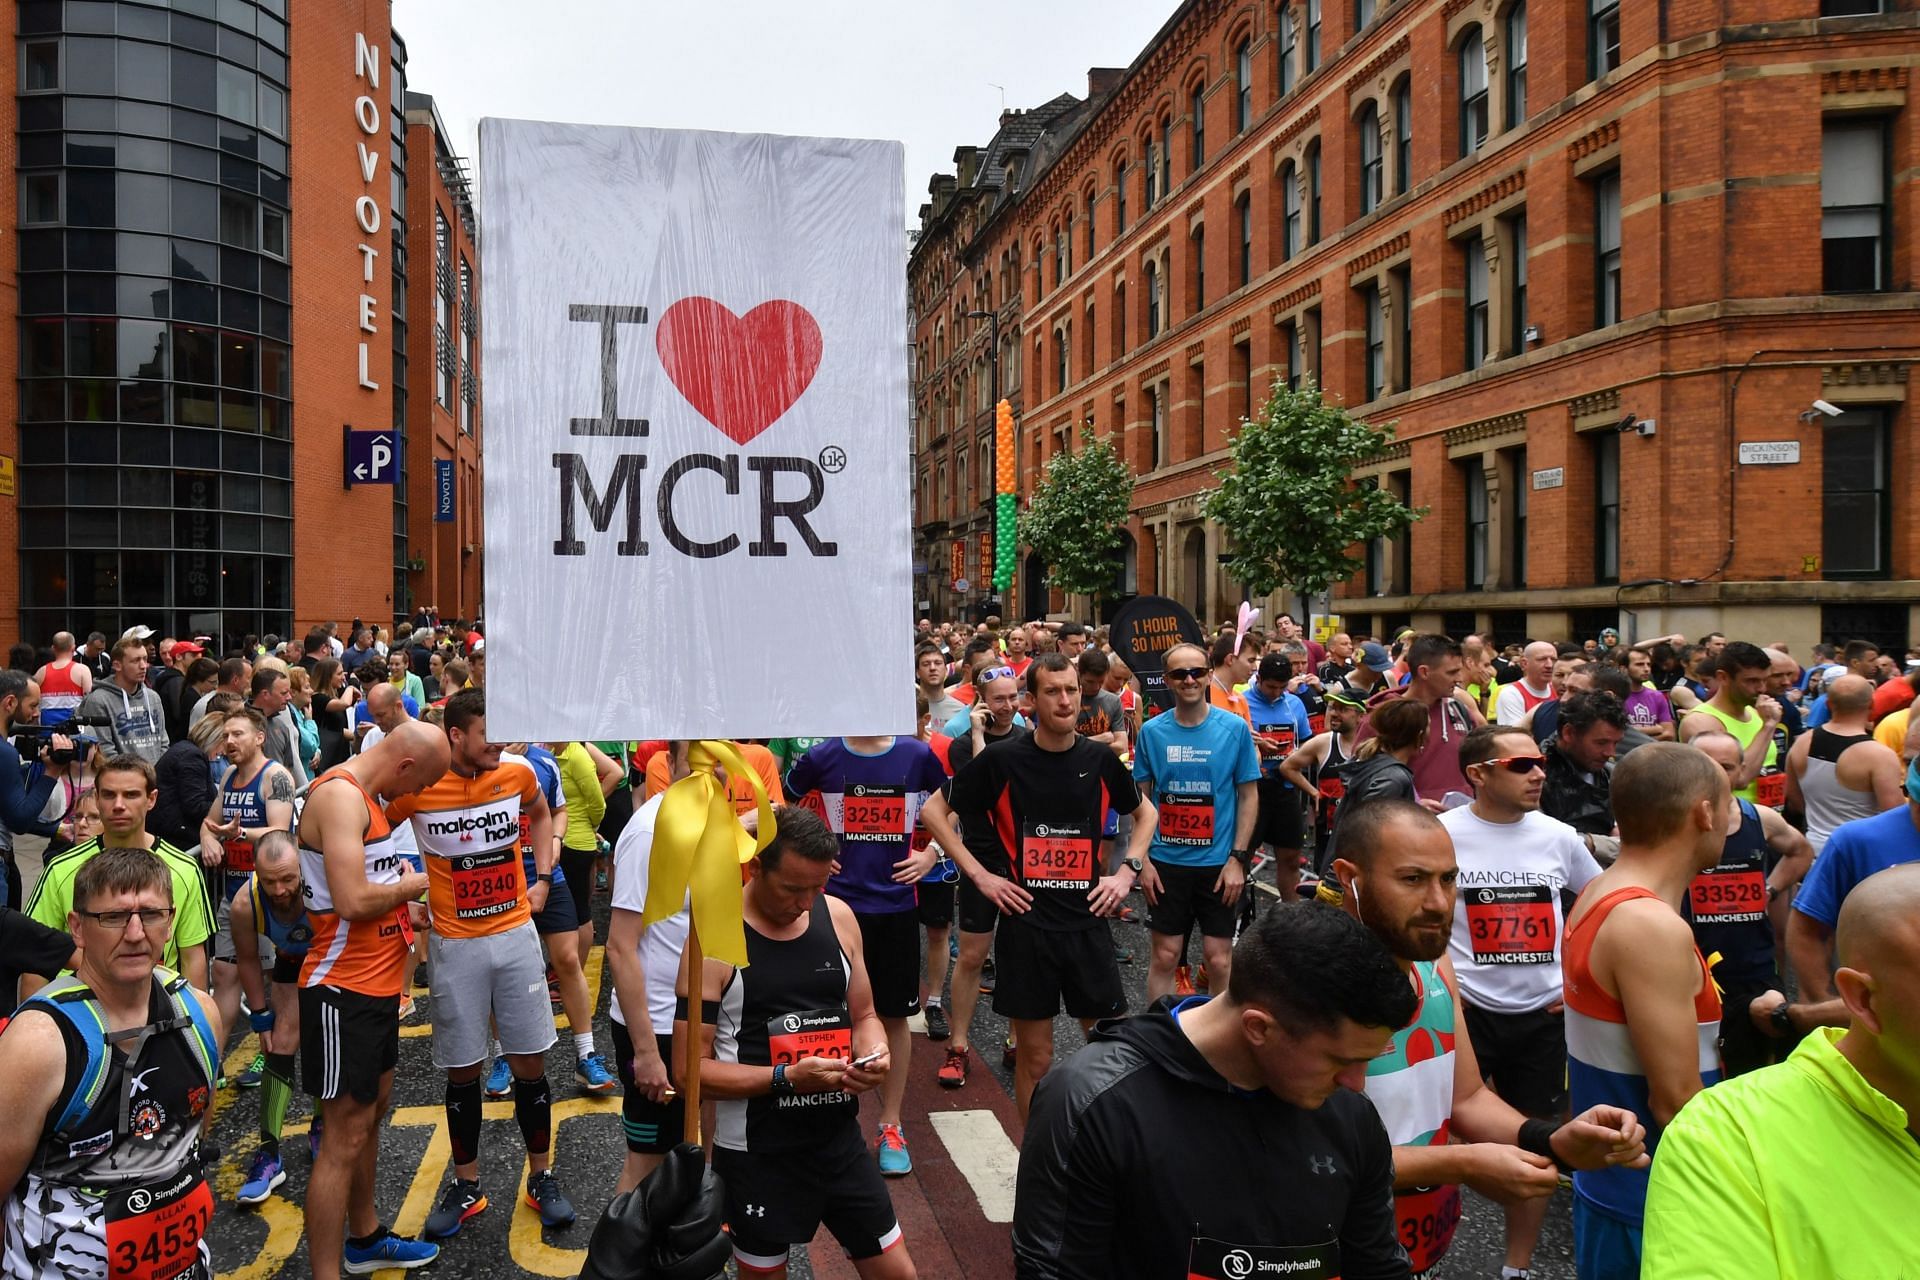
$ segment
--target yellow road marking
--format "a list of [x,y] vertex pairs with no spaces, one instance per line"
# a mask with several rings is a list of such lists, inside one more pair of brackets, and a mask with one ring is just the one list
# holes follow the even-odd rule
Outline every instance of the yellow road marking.
[[[385,1120],[392,1127],[431,1127],[431,1133],[392,1229],[400,1235],[420,1236],[452,1157],[443,1104],[396,1107]],[[586,1262],[586,1249],[560,1249],[544,1242],[538,1213],[526,1204],[523,1191],[531,1167],[524,1161],[520,1180],[510,1193],[514,1213],[509,1230],[510,1255],[523,1270],[540,1276],[576,1277]],[[269,1236],[253,1260],[221,1274],[220,1280],[266,1280],[279,1274],[304,1236],[304,1209],[277,1194],[257,1208]],[[619,1113],[619,1097],[580,1095],[553,1103],[552,1120],[556,1158],[562,1122],[578,1116]],[[238,1189],[240,1173],[233,1161],[258,1146],[257,1132],[236,1140],[225,1161],[219,1181],[222,1200],[229,1200]],[[228,1056],[221,1070],[231,1078],[249,1066],[258,1048],[258,1036],[249,1033]],[[584,967],[592,1007],[598,1008],[604,970],[604,949],[596,944]],[[484,1121],[513,1121],[513,1106],[510,1100],[484,1104]],[[431,1036],[432,1028],[429,1017],[399,1028],[401,1037]],[[211,1108],[216,1118],[230,1105],[239,1089],[220,1090]],[[310,1121],[287,1122],[282,1139],[307,1133]],[[407,1274],[402,1269],[387,1269],[374,1274],[394,1280]],[[556,1029],[567,1027],[564,1014],[556,1016]]]

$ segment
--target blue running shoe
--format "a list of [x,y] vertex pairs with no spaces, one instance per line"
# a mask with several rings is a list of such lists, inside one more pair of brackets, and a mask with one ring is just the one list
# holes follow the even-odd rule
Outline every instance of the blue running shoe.
[[265,1069],[265,1053],[257,1053],[249,1067],[235,1079],[235,1084],[240,1088],[255,1088],[261,1085]]
[[455,1177],[445,1192],[439,1205],[428,1217],[424,1225],[424,1234],[431,1239],[444,1239],[457,1234],[466,1220],[484,1211],[490,1203],[477,1182],[466,1182]]
[[531,1174],[526,1188],[525,1199],[528,1205],[538,1211],[544,1227],[553,1228],[572,1224],[576,1218],[575,1210],[563,1193],[551,1169]]
[[440,1255],[439,1245],[396,1235],[384,1228],[379,1238],[366,1247],[357,1247],[349,1240],[344,1247],[344,1270],[350,1274],[370,1274],[390,1268],[411,1269],[428,1265]]
[[504,1099],[512,1095],[512,1079],[509,1063],[503,1055],[495,1058],[484,1086],[485,1097],[492,1100]]
[[596,1053],[577,1060],[576,1081],[583,1092],[596,1095],[612,1094],[617,1088],[617,1080],[607,1067],[600,1054]]
[[237,1203],[244,1205],[257,1205],[268,1199],[274,1189],[285,1181],[286,1175],[277,1154],[271,1154],[264,1150],[256,1152],[250,1164],[247,1176],[236,1196]]
[[898,1125],[884,1124],[879,1127],[879,1137],[876,1145],[880,1172],[887,1177],[901,1177],[911,1172],[912,1164],[908,1148],[901,1129]]

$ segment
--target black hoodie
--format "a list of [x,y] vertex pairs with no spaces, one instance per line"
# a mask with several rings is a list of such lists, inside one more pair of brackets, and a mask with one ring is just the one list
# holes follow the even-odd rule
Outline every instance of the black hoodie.
[[1294,1107],[1268,1092],[1237,1090],[1215,1071],[1177,1025],[1175,1013],[1205,1000],[1164,998],[1138,1018],[1100,1023],[1089,1046],[1050,1071],[1035,1091],[1020,1160],[1013,1231],[1016,1274],[1022,1280],[1218,1277],[1229,1280],[1404,1280],[1410,1269],[1396,1236],[1391,1147],[1374,1107],[1361,1095],[1341,1088],[1316,1111]]

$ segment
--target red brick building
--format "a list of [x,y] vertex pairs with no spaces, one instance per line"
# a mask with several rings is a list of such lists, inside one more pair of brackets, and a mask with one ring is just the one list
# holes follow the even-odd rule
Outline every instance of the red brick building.
[[[478,462],[408,402],[409,332],[433,332],[430,257],[415,250],[412,223],[436,206],[456,210],[430,124],[414,132],[405,81],[406,52],[384,4],[239,0],[71,5],[20,0],[11,102],[18,254],[9,301],[20,334],[0,445],[19,471],[14,491],[0,483],[0,553],[18,554],[20,577],[0,582],[0,613],[16,614],[21,635],[41,643],[58,628],[114,634],[139,622],[178,635],[297,634],[316,620],[393,619],[430,600],[451,617],[477,608],[477,567],[441,572],[443,544],[479,543],[477,506],[455,507],[455,524],[434,524],[433,460]],[[348,484],[342,432],[386,432],[394,484]]]
[[[1015,375],[1022,491],[1084,422],[1116,437],[1137,475],[1128,588],[1176,595],[1203,616],[1224,617],[1243,594],[1218,566],[1225,535],[1197,513],[1237,424],[1277,379],[1310,379],[1372,421],[1395,422],[1400,442],[1362,473],[1428,510],[1406,538],[1369,549],[1368,570],[1340,590],[1334,607],[1359,631],[1411,624],[1502,636],[1725,630],[1771,641],[1859,635],[1905,644],[1920,602],[1920,525],[1897,502],[1920,469],[1906,406],[1908,360],[1920,349],[1913,253],[1915,132],[1905,110],[1920,26],[1910,0],[1675,0],[1665,5],[1507,0],[1297,0],[1281,5],[1190,0],[1124,72],[1095,73],[1088,101],[1063,112],[1010,192],[984,168],[935,177],[910,269],[916,320],[918,526],[934,611],[951,613],[950,542],[978,501],[978,381],[986,356],[980,298],[993,298]],[[1024,560],[1012,613],[1068,604],[1035,586],[1039,566]]]

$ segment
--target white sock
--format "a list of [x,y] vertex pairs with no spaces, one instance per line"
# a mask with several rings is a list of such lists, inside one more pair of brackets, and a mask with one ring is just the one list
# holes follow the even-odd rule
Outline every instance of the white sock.
[[1512,1267],[1503,1265],[1501,1272],[1501,1280],[1529,1280],[1530,1274],[1530,1269]]
[[942,1004],[942,999],[938,996],[930,996],[925,1002],[926,1008],[939,1008]]
[[583,1033],[575,1033],[574,1038],[577,1058],[584,1059],[594,1054],[595,1050],[593,1033],[589,1032]]

